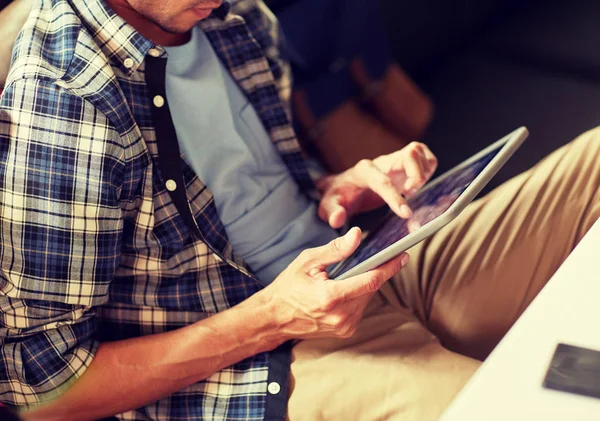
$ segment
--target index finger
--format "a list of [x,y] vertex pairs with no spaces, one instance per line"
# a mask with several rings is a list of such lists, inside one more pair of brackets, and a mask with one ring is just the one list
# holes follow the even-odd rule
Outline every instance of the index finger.
[[347,233],[340,237],[334,239],[325,245],[318,247],[304,250],[294,261],[309,271],[315,269],[322,269],[332,264],[337,263],[350,256],[360,244],[362,232],[359,228],[353,227]]
[[372,294],[377,291],[394,275],[403,267],[407,264],[409,257],[408,253],[403,253],[393,259],[374,269],[347,279],[336,281],[331,281],[329,285],[332,296],[337,297],[341,302],[350,300]]
[[433,174],[437,168],[438,164],[438,161],[436,157],[427,145],[423,145],[423,150],[426,161],[428,166],[429,176],[433,175]]
[[428,170],[426,167],[426,160],[423,152],[420,147],[415,147],[408,153],[403,162],[407,179],[404,187],[409,191],[421,188],[427,180],[428,176]]
[[388,175],[383,172],[371,161],[367,160],[362,160],[356,167],[357,184],[362,183],[381,198],[399,217],[404,218],[411,217],[412,213],[406,201],[396,188]]

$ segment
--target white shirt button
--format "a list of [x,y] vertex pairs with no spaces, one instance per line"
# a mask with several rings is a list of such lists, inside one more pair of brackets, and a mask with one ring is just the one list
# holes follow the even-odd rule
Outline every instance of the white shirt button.
[[171,192],[176,190],[177,186],[177,185],[175,181],[171,179],[168,179],[165,184],[167,189],[167,190],[171,191]]
[[127,69],[131,69],[134,65],[135,64],[133,59],[129,58],[126,58],[123,63],[123,64]]
[[153,102],[156,107],[159,108],[163,107],[165,103],[165,101],[163,97],[159,95],[158,95],[153,98]]
[[268,384],[268,392],[271,394],[275,395],[279,393],[281,389],[281,386],[276,382],[272,382]]
[[160,55],[160,51],[158,49],[152,48],[148,50],[148,54],[153,57],[159,57]]

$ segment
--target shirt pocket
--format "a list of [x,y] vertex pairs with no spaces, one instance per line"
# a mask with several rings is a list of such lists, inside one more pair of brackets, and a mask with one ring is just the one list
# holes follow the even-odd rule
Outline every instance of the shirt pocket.
[[251,103],[246,103],[239,112],[239,120],[236,124],[236,128],[240,136],[255,159],[260,171],[271,169],[282,162],[269,134],[266,130],[262,122],[259,118]]

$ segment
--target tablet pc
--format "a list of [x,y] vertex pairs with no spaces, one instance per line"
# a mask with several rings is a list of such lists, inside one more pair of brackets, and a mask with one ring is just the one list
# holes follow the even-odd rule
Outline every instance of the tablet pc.
[[342,280],[378,267],[438,231],[459,215],[507,161],[527,137],[529,133],[525,127],[521,127],[427,184],[407,201],[413,212],[411,218],[403,219],[391,213],[374,231],[366,236],[356,251],[349,257],[334,267],[329,273],[330,279]]

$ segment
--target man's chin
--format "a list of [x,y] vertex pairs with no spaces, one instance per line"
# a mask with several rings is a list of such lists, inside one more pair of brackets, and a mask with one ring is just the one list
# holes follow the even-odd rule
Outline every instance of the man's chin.
[[179,35],[188,33],[188,32],[199,22],[195,21],[188,24],[184,25],[183,24],[179,26],[171,26],[159,25],[160,27],[163,31],[173,35]]
[[161,25],[160,24],[160,28],[165,32],[174,35],[179,35],[187,33],[196,25],[191,25],[187,28],[183,27],[176,27],[178,28],[173,27],[169,27]]

